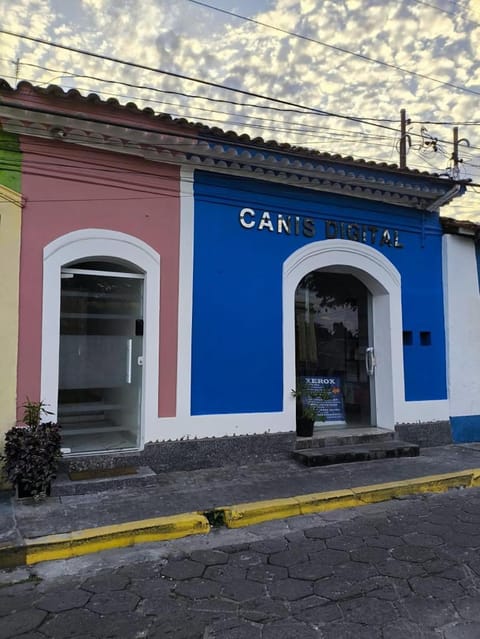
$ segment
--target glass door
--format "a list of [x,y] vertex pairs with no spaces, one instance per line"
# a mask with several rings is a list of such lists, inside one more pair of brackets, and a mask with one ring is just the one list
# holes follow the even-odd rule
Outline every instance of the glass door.
[[365,285],[352,275],[319,270],[310,273],[302,279],[296,290],[295,305],[296,351],[296,377],[307,381],[315,390],[328,390],[328,398],[319,404],[326,419],[324,426],[342,425],[351,426],[372,425],[375,421],[372,413],[373,399],[373,378],[375,371],[375,362],[370,321],[371,296]]
[[140,440],[143,351],[143,275],[124,272],[125,268],[116,264],[98,263],[83,263],[71,268],[62,269],[61,294],[58,420],[62,428],[62,445],[72,453],[78,453],[138,448]]

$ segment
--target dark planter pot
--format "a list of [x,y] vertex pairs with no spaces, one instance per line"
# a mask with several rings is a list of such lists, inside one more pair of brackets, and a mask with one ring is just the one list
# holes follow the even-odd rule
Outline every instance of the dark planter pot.
[[296,424],[296,433],[298,437],[312,437],[314,428],[314,420],[307,417],[297,417]]
[[[15,491],[17,499],[25,499],[34,497],[30,489],[26,486],[22,480],[19,480],[15,485]],[[45,496],[50,496],[51,490],[51,483],[49,482],[45,488]]]

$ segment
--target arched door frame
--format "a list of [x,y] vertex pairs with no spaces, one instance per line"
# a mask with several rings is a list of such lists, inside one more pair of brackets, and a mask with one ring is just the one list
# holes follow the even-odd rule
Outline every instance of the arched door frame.
[[352,274],[360,280],[370,291],[372,298],[372,313],[373,341],[377,362],[376,374],[373,381],[376,406],[371,409],[375,410],[377,426],[389,429],[394,429],[399,409],[404,399],[404,381],[402,333],[401,278],[400,274],[393,264],[376,249],[351,240],[324,240],[306,245],[288,257],[283,266],[283,348],[284,380],[284,410],[289,414],[289,420],[294,423],[295,404],[292,400],[291,389],[295,387],[295,291],[302,278],[313,270],[323,269]]
[[160,255],[144,242],[133,236],[119,232],[101,229],[84,229],[66,234],[49,243],[44,249],[43,278],[41,386],[41,397],[49,406],[53,419],[57,419],[59,370],[60,319],[61,267],[79,260],[111,259],[135,266],[144,273],[144,308],[145,328],[143,345],[145,357],[144,356],[141,411],[142,418],[140,440],[143,447],[145,432],[145,424],[154,423],[158,418],[159,327],[160,299]]

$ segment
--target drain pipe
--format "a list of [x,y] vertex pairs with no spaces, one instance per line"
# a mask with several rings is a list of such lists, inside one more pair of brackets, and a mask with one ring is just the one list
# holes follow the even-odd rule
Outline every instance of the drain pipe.
[[424,209],[429,212],[438,212],[438,209],[444,204],[452,199],[457,196],[457,195],[464,185],[460,184],[456,184],[454,187],[438,198],[434,202]]

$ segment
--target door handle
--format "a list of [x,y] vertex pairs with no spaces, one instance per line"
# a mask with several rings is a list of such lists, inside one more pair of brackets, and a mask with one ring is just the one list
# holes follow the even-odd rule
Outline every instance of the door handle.
[[127,384],[131,384],[132,380],[132,339],[128,339],[127,341],[126,360],[126,382]]
[[374,351],[374,347],[367,347],[366,350],[365,362],[366,370],[368,376],[373,376],[375,371],[376,363],[375,355]]

